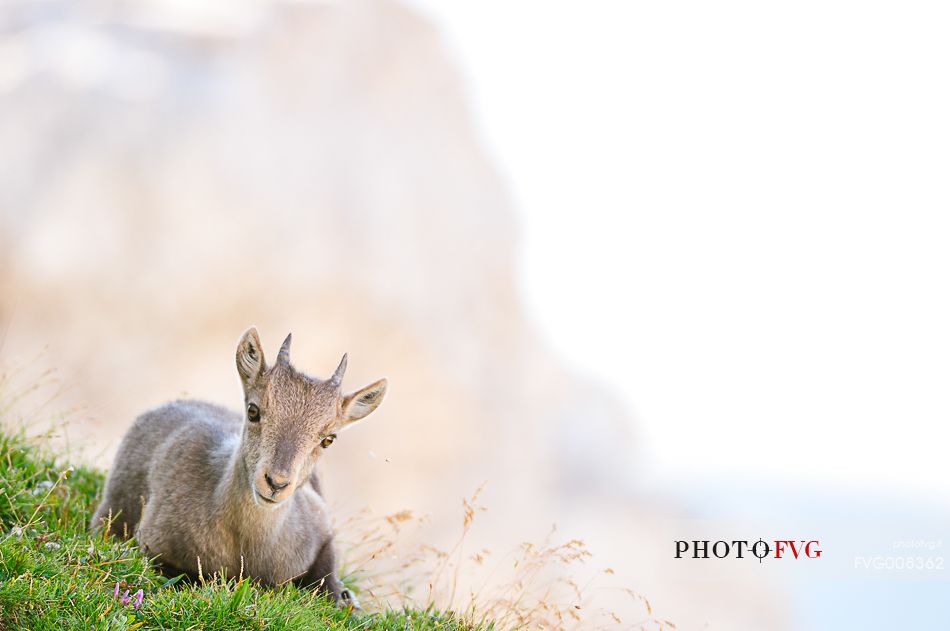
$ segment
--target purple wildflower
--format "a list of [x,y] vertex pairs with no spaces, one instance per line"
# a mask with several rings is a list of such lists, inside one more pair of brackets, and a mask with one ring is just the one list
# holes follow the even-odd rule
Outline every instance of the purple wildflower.
[[130,598],[130,590],[125,590],[120,597],[121,586],[119,582],[117,582],[113,593],[115,598],[119,600],[121,605],[125,606],[131,603],[135,609],[139,609],[143,603],[144,597],[144,590],[140,589],[133,595]]

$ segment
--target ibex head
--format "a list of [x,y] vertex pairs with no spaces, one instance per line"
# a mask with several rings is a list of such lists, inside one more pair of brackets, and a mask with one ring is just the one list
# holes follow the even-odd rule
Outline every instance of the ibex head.
[[342,392],[341,385],[347,362],[345,354],[330,378],[323,380],[312,378],[291,367],[289,355],[291,335],[285,339],[273,366],[267,366],[256,328],[250,328],[242,337],[237,347],[236,362],[245,393],[245,418],[242,439],[242,453],[248,473],[254,501],[259,505],[276,506],[288,498],[301,485],[305,483],[322,451],[331,445],[338,432],[370,414],[381,403],[388,384],[384,378],[346,396]]

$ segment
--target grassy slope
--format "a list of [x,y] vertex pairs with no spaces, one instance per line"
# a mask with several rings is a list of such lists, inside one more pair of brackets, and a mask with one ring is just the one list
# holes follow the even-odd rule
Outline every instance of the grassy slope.
[[[289,586],[278,589],[260,588],[248,581],[218,580],[187,586],[172,585],[154,572],[133,544],[90,535],[86,530],[96,494],[104,479],[101,473],[81,466],[65,475],[66,466],[20,436],[0,432],[0,629],[162,629],[452,629],[469,628],[451,616],[431,611],[410,611],[369,614],[342,612],[318,595]],[[122,591],[144,589],[144,602],[140,610],[123,604],[112,595],[116,582],[122,582]]]

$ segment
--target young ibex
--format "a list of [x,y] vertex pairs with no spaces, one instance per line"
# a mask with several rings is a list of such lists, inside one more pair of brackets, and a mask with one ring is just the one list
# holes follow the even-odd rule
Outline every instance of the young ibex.
[[244,415],[201,401],[176,401],[141,415],[124,437],[105,486],[104,497],[91,522],[97,528],[111,517],[110,532],[119,536],[135,536],[142,549],[167,573],[198,577],[199,572],[226,571],[229,576],[245,575],[272,586],[291,580],[326,591],[339,605],[355,604],[355,599],[336,577],[328,508],[321,495],[315,464],[324,448],[329,447],[338,432],[370,414],[382,401],[387,385],[385,378],[349,395],[341,394],[341,382],[346,366],[346,354],[332,376],[325,381],[305,376],[289,364],[290,334],[283,343],[273,366],[266,365],[257,331],[251,327],[237,344],[236,363],[245,394]]

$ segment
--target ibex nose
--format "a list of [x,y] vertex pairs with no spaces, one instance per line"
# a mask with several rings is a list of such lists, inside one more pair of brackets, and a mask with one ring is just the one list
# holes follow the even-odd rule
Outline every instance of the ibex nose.
[[273,476],[267,472],[265,475],[265,479],[267,483],[274,492],[276,492],[288,486],[289,482],[289,478],[287,476],[276,474]]

